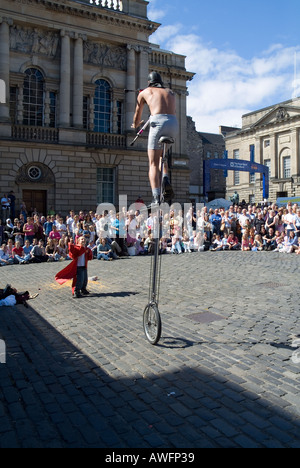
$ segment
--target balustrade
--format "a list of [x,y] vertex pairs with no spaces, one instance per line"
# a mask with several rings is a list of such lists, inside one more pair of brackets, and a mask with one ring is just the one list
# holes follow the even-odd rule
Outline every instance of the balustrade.
[[87,145],[91,146],[95,146],[111,148],[126,148],[126,138],[124,135],[114,134],[108,134],[102,133],[91,132],[87,133]]
[[96,6],[100,8],[113,9],[111,10],[119,11],[123,11],[123,0],[84,0],[84,4],[85,3]]
[[41,127],[19,126],[12,126],[12,139],[19,141],[31,141],[47,143],[58,143],[59,139],[59,133],[58,129],[46,127]]

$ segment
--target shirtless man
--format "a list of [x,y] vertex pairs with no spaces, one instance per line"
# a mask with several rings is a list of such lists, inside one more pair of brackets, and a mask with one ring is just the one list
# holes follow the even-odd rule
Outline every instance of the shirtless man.
[[[179,128],[176,116],[176,98],[174,92],[170,89],[164,88],[161,76],[156,72],[151,72],[148,78],[148,87],[139,94],[135,113],[132,128],[137,128],[140,124],[145,103],[150,108],[150,128],[148,140],[149,174],[149,178],[153,196],[153,202],[158,203],[160,199],[160,159],[162,155],[161,145],[159,143],[160,136],[176,137]],[[168,169],[166,164],[164,164],[163,187],[165,201],[169,201],[173,198],[174,194],[168,178]]]

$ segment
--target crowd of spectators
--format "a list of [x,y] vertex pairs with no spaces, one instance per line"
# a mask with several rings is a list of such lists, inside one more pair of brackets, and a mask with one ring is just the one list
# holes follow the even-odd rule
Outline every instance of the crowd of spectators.
[[[60,261],[69,259],[68,246],[71,238],[76,242],[77,238],[84,236],[88,247],[92,250],[94,259],[109,261],[130,255],[146,255],[153,254],[155,233],[157,232],[157,213],[146,210],[117,213],[107,211],[99,214],[92,211],[76,213],[72,211],[64,218],[52,211],[46,217],[36,212],[28,213],[23,203],[19,215],[13,219],[7,216],[11,212],[7,209],[1,212],[7,214],[0,221],[0,266],[8,265]],[[243,206],[233,205],[228,210],[222,209],[208,210],[205,206],[195,214],[191,207],[186,214],[177,203],[175,208],[170,210],[162,216],[162,236],[160,240],[160,252],[174,254],[189,253],[195,251],[216,251],[231,250],[254,251],[273,251],[300,254],[300,208],[296,205],[288,204],[284,209],[275,205],[267,206]]]

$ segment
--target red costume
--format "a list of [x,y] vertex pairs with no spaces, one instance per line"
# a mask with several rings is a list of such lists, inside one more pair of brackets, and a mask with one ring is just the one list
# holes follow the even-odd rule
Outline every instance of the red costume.
[[63,284],[69,280],[73,279],[72,286],[72,292],[74,293],[75,288],[77,279],[77,260],[81,255],[85,254],[85,265],[87,268],[88,261],[93,259],[93,255],[91,249],[86,247],[69,243],[69,254],[73,261],[65,268],[56,274],[55,279],[59,284]]

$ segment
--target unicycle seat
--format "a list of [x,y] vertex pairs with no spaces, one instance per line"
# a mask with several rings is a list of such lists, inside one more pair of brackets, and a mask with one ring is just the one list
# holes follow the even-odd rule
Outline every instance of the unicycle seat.
[[174,144],[174,140],[175,141],[172,137],[165,136],[163,136],[159,139],[159,143],[162,144]]

